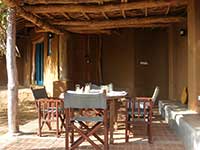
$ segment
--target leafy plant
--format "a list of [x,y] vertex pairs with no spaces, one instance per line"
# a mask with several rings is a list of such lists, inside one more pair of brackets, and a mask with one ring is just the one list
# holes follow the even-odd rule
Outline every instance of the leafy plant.
[[7,8],[3,2],[1,1],[3,0],[0,0],[0,56],[3,56],[6,52],[6,33],[7,21],[6,16],[7,18]]

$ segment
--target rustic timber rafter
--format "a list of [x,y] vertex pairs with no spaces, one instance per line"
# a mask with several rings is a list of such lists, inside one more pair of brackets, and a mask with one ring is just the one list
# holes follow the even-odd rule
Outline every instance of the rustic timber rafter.
[[168,5],[167,10],[165,14],[167,15],[168,14],[170,10],[170,5],[169,7]]
[[172,23],[184,22],[186,18],[178,16],[180,14],[180,10],[183,11],[187,6],[187,0],[176,0],[166,1],[162,0],[152,1],[139,1],[133,2],[125,0],[61,0],[3,0],[9,7],[15,7],[19,15],[25,19],[31,22],[35,25],[41,28],[46,32],[52,32],[57,34],[61,34],[65,31],[69,31],[78,33],[94,33],[92,32],[105,33],[109,31],[106,31],[110,29],[121,28],[130,28],[153,27],[165,27]]
[[126,18],[126,15],[125,10],[122,10],[122,14],[123,18]]
[[60,25],[77,26],[86,26],[90,28],[91,27],[101,27],[118,26],[129,25],[146,24],[162,23],[162,24],[182,22],[186,21],[187,20],[183,17],[147,17],[145,18],[141,18],[123,19],[114,20],[98,21],[52,21],[52,24],[56,25]]
[[88,20],[90,20],[90,17],[84,12],[82,12],[83,16]]
[[102,11],[102,15],[103,15],[105,19],[109,20],[109,18],[104,11],[103,13]]
[[[110,30],[101,30],[97,29],[93,30],[94,29],[90,30],[84,30],[84,27],[83,30],[79,30],[81,29],[77,30],[75,27],[74,31],[72,27],[72,30],[67,30],[70,32],[78,33],[83,34],[110,34],[114,31]],[[39,28],[35,28],[35,31],[39,33],[46,32],[45,30]]]
[[65,30],[70,31],[74,31],[72,32],[78,31],[76,32],[80,31],[84,32],[85,31],[90,31],[90,32],[99,30],[103,31],[111,29],[128,28],[150,28],[165,27],[169,27],[170,24],[141,24],[129,25],[129,24],[127,25],[123,24],[125,25],[118,26],[114,26],[98,27],[89,27],[73,26],[69,26],[71,27],[67,26],[63,27]]
[[46,16],[51,19],[54,19],[53,15],[52,17],[51,14],[46,13],[45,16]]
[[145,15],[147,18],[148,14],[148,8],[145,8]]
[[187,0],[176,0],[172,1],[150,1],[134,2],[115,4],[96,5],[76,5],[68,4],[59,5],[57,4],[41,5],[24,6],[24,8],[27,12],[28,11],[35,13],[49,13],[47,12],[56,13],[54,12],[61,13],[66,12],[71,13],[76,12],[95,13],[108,12],[115,11],[128,10],[141,9],[148,8],[161,7],[176,6],[187,5]]
[[32,5],[39,4],[77,4],[90,3],[94,3],[103,4],[105,2],[111,2],[116,0],[24,0],[24,3],[27,3]]
[[66,13],[62,13],[62,14],[66,19],[71,20],[70,16]]
[[112,31],[108,30],[82,30],[84,31],[80,30],[71,30],[71,32],[82,34],[105,34],[109,35],[112,34]]
[[[110,30],[71,30],[68,32],[83,34],[102,34],[111,35],[113,32]],[[40,33],[47,32],[44,30],[39,29],[34,32]]]
[[3,1],[8,7],[15,8],[18,14],[27,20],[28,20],[33,23],[39,27],[40,27],[46,30],[47,31],[52,32],[58,34],[62,34],[63,32],[59,29],[58,29],[55,27],[51,25],[46,22],[42,21],[42,20],[31,13],[26,11],[21,7],[20,7],[18,3],[17,5],[17,2],[13,0],[3,0]]
[[129,1],[127,0],[121,0],[122,3],[127,3]]

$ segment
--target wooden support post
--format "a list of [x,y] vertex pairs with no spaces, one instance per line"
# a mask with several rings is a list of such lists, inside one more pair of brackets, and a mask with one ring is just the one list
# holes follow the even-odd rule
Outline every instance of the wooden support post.
[[174,38],[173,31],[173,27],[172,25],[168,28],[168,32],[169,48],[168,52],[169,64],[169,99],[174,99],[174,89],[175,91],[174,82],[174,66],[173,51]]
[[59,52],[58,56],[59,66],[59,74],[58,72],[59,76],[59,80],[67,80],[68,60],[67,51],[69,50],[67,49],[68,45],[67,47],[69,40],[68,42],[69,36],[69,34],[62,34],[64,35],[59,35]]
[[33,44],[32,53],[32,65],[31,78],[31,84],[35,84],[35,71],[36,73],[35,68],[35,48],[36,50],[35,44]]
[[188,2],[188,86],[189,98],[188,105],[189,109],[193,110],[198,111],[200,112],[200,104],[198,100],[197,102],[198,97],[200,94],[200,86],[199,82],[200,78],[200,71],[199,67],[200,63],[200,43],[199,45],[200,37],[200,27],[199,29],[200,23],[200,11],[199,7],[200,5],[200,1],[198,0],[191,0],[189,1]]
[[11,8],[9,8],[8,11],[7,24],[8,22],[7,31],[7,41],[6,48],[7,46],[6,57],[7,70],[8,82],[8,88],[7,92],[8,102],[8,133],[11,135],[13,135],[19,131],[18,118],[17,120],[18,108],[18,78],[16,62],[16,53],[15,49],[16,41],[16,13],[15,9]]

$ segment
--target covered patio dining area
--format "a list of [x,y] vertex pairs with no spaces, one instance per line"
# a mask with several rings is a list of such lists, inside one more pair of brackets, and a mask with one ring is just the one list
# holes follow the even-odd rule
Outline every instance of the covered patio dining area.
[[[172,129],[170,129],[168,125],[164,119],[158,113],[158,108],[154,108],[154,115],[152,125],[153,140],[153,144],[148,144],[148,138],[146,134],[146,130],[144,126],[137,127],[134,129],[135,133],[134,132],[134,137],[131,135],[128,143],[125,142],[125,136],[124,109],[122,106],[119,111],[118,120],[119,121],[117,130],[115,128],[113,139],[114,137],[114,144],[109,144],[109,149],[112,150],[119,149],[132,150],[141,150],[145,149],[150,150],[169,150],[167,149],[176,150],[184,150],[185,148],[183,142],[176,134]],[[65,150],[65,135],[64,131],[58,139],[54,132],[49,132],[46,126],[44,130],[45,131],[42,137],[37,137],[38,125],[38,119],[31,115],[38,112],[32,110],[28,113],[32,116],[24,116],[24,119],[29,118],[25,124],[20,121],[20,130],[21,132],[17,135],[13,137],[9,137],[9,136],[5,134],[0,136],[0,149],[5,150]],[[20,92],[26,90],[27,93],[31,93],[27,100],[19,103],[24,103],[23,107],[25,107],[26,103],[30,106],[34,107],[34,103],[30,104],[33,100],[30,89],[21,89]],[[78,148],[84,150],[89,149],[94,149],[89,143],[85,142]],[[0,126],[2,126],[2,122],[0,120]],[[30,117],[33,118],[34,119],[30,119]],[[30,101],[29,103],[26,101]],[[20,112],[20,114],[22,113],[24,112]],[[99,134],[103,134],[103,132]],[[6,130],[6,128],[3,129]]]
[[[115,128],[112,139],[115,143],[109,143],[109,149],[151,149],[198,150],[200,145],[199,136],[200,88],[199,84],[200,78],[200,71],[199,67],[200,61],[200,30],[199,26],[200,22],[200,0],[19,0],[2,0],[8,10],[7,44],[6,55],[0,56],[0,67],[3,71],[0,75],[0,86],[7,87],[7,96],[2,99],[2,102],[6,102],[7,106],[5,113],[2,113],[8,124],[8,132],[12,137],[2,136],[2,149],[65,149],[65,136],[64,131],[59,138],[55,138],[55,135],[46,135],[42,137],[37,137],[38,122],[38,118],[34,117],[24,124],[20,124],[20,120],[23,120],[25,116],[18,114],[21,101],[20,102],[19,87],[27,88],[44,86],[47,93],[45,97],[59,97],[60,91],[75,90],[77,83],[82,87],[89,83],[93,83],[100,86],[112,84],[115,91],[126,91],[127,95],[123,98],[129,98],[134,101],[139,97],[148,97],[152,95],[154,87],[159,87],[158,101],[153,108],[153,113],[149,113],[152,107],[151,102],[147,107],[148,112],[143,111],[144,121],[148,119],[152,121],[152,137],[153,143],[149,145],[146,133],[151,131],[145,128],[134,127],[134,137],[130,136],[129,142],[125,142],[126,117],[124,113],[129,107],[134,111],[133,102],[127,108],[123,101],[117,106],[118,116],[115,118],[119,125]],[[80,147],[80,149],[92,149],[86,141]],[[62,108],[60,112],[63,116],[62,124],[64,124],[63,120],[66,119]],[[180,99],[185,99],[184,105],[180,104]],[[61,104],[65,102],[65,98],[60,99]],[[26,103],[31,105],[35,102],[30,98],[31,103]],[[189,140],[187,135],[191,136],[193,140]],[[191,111],[191,115],[184,114]],[[183,94],[183,89],[188,89]],[[31,106],[25,106],[26,110]],[[36,110],[30,113],[37,113]],[[129,120],[132,117],[127,115]],[[146,109],[145,105],[142,110]],[[113,115],[115,111],[111,111]]]

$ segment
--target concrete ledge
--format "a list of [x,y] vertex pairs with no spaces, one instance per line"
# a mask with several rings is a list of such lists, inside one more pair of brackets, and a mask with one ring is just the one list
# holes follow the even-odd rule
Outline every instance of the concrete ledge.
[[164,117],[166,122],[169,124],[170,128],[174,129],[177,134],[183,141],[185,145],[186,150],[199,150],[200,148],[200,114],[197,114],[196,112],[189,110],[188,111],[187,105],[184,105],[179,102],[180,101],[164,100],[160,100],[158,104],[159,106],[159,113],[160,113],[162,117]]

